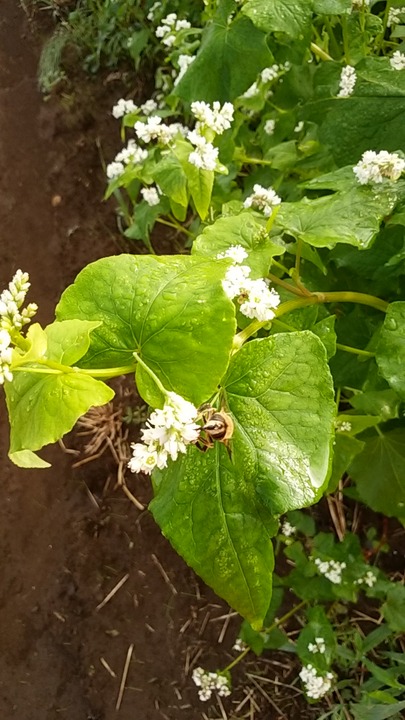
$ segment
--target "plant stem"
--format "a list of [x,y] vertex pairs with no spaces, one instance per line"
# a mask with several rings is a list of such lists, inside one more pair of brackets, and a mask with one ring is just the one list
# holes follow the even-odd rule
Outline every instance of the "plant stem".
[[168,392],[159,379],[153,371],[140,357],[135,351],[133,354],[137,363],[141,366],[152,379],[164,397],[167,397]]
[[162,218],[157,218],[156,221],[157,222],[173,228],[180,232],[181,232],[194,239],[195,235],[190,231],[185,228],[185,227],[173,222],[171,222]]
[[302,297],[302,291],[296,287],[292,285],[286,281],[279,278],[271,273],[268,273],[267,277],[274,285],[278,285],[284,288],[293,294],[297,295]]
[[136,368],[136,364],[112,368],[90,369],[79,368],[75,366],[71,367],[58,364],[51,361],[41,360],[33,360],[29,361],[43,367],[33,367],[21,364],[16,367],[11,368],[13,373],[17,371],[23,372],[43,374],[55,374],[59,375],[64,374],[77,373],[87,375],[96,378],[108,379],[135,372]]
[[345,345],[344,344],[336,343],[336,348],[343,351],[361,356],[366,358],[370,358],[375,357],[375,353]]
[[261,165],[268,166],[272,166],[273,162],[272,160],[268,160],[256,158],[246,156],[242,156],[237,159],[239,160],[243,163]]
[[[308,604],[308,600],[303,600],[297,605],[292,608],[280,618],[276,619],[268,628],[264,628],[262,632],[265,633],[270,633],[276,628],[283,624],[299,610],[303,607]],[[227,672],[235,666],[250,652],[251,648],[249,647],[244,650],[240,655],[227,666],[226,666],[222,672]]]
[[321,59],[327,61],[332,61],[333,59],[331,56],[315,43],[311,42],[310,47],[313,53]]

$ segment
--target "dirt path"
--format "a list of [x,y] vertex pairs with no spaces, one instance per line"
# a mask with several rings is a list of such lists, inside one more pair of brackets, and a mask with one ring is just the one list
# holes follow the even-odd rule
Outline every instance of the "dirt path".
[[[214,658],[209,648],[216,641],[221,624],[207,622],[223,613],[225,607],[211,595],[203,596],[192,572],[173,553],[148,515],[141,515],[120,493],[102,493],[108,476],[115,471],[112,464],[103,460],[75,472],[70,469],[71,457],[56,447],[46,453],[54,467],[45,471],[21,471],[7,461],[7,426],[3,402],[1,408],[0,468],[1,488],[0,548],[2,563],[0,587],[0,717],[21,720],[160,720],[193,720],[201,717],[203,709],[183,669],[201,649],[205,661]],[[117,130],[108,116],[111,101],[104,90],[93,102],[94,112],[81,102],[79,111],[72,98],[65,98],[64,114],[53,102],[45,103],[37,91],[36,70],[39,50],[17,0],[0,0],[0,289],[5,287],[18,267],[29,272],[32,283],[29,299],[40,304],[39,321],[49,323],[60,292],[87,262],[117,251],[113,212],[99,202],[105,185],[95,141],[100,133],[104,141]],[[134,651],[120,713],[114,710],[127,649],[133,642]],[[127,572],[128,580],[112,601],[97,613],[94,608]],[[169,586],[158,567],[161,561],[175,588]],[[100,508],[90,502],[85,483],[92,493]],[[147,500],[148,486],[139,489],[142,500]],[[228,649],[235,636],[234,630],[224,643]],[[112,88],[111,94],[119,98],[119,88]]]

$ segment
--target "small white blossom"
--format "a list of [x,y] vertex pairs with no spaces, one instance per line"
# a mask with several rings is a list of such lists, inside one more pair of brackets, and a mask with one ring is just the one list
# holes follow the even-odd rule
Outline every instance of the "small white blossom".
[[276,121],[274,119],[270,119],[265,122],[264,126],[264,130],[267,135],[273,135],[275,130]]
[[370,4],[370,0],[352,0],[352,9],[355,10],[359,10],[363,8],[364,7],[369,7]]
[[289,537],[290,537],[296,532],[296,528],[292,525],[290,524],[288,520],[285,520],[282,525],[281,528],[281,532],[284,536]]
[[158,26],[155,32],[156,36],[163,41],[161,42],[168,47],[172,47],[175,43],[177,38],[177,34],[182,30],[191,28],[191,24],[186,20],[178,20],[176,13],[171,13],[162,20],[162,24]]
[[318,699],[322,697],[330,691],[332,681],[333,677],[332,673],[328,672],[323,676],[317,674],[316,669],[310,664],[305,665],[299,674],[299,675],[304,685],[306,695],[310,698],[314,699]]
[[117,178],[124,173],[125,167],[123,163],[117,161],[113,161],[107,165],[106,170],[106,174],[108,179],[112,180]]
[[191,110],[193,114],[198,121],[197,130],[201,135],[205,128],[206,128],[217,134],[221,134],[226,130],[230,128],[233,119],[234,109],[233,104],[229,102],[225,102],[222,107],[220,103],[216,100],[211,106],[203,101],[196,101],[191,103]]
[[397,70],[401,70],[405,69],[405,54],[400,52],[401,51],[395,51],[393,54],[392,58],[390,58],[390,64],[392,69]]
[[270,217],[274,208],[282,202],[281,199],[272,188],[265,188],[258,184],[255,184],[253,188],[253,193],[244,200],[244,207],[247,208],[252,207],[263,212],[266,217]]
[[155,140],[164,145],[166,145],[170,143],[178,132],[178,123],[171,125],[162,124],[162,117],[155,115],[150,117],[149,116],[146,122],[138,121],[135,123],[134,128],[136,134],[138,138],[147,144],[153,140]]
[[315,564],[320,574],[324,575],[328,580],[334,584],[342,584],[342,572],[346,567],[346,563],[332,560],[328,561],[323,561],[316,557]]
[[157,188],[152,186],[153,187],[142,188],[141,191],[143,198],[149,206],[153,206],[158,205],[160,201],[159,194]]
[[10,370],[10,368],[12,357],[12,348],[10,347],[11,339],[10,335],[8,331],[4,329],[0,329],[0,385],[4,384],[4,381],[7,380],[11,382],[13,380],[13,376]]
[[161,3],[160,0],[156,0],[158,1],[154,3],[150,9],[147,15],[147,19],[151,21],[153,21],[157,9],[161,7]]
[[140,164],[147,158],[148,154],[146,150],[139,147],[133,139],[130,139],[127,144],[127,146],[120,151],[115,157],[114,162],[126,165],[131,162],[135,164]]
[[249,280],[246,282],[243,295],[247,296],[240,306],[240,311],[246,316],[250,318],[259,320],[261,322],[269,321],[275,317],[274,311],[280,303],[280,297],[274,289],[269,289],[266,283],[262,278],[255,280]]
[[[21,330],[22,327],[30,322],[31,318],[36,314],[38,308],[35,303],[30,303],[23,309],[21,309],[30,286],[29,277],[28,273],[17,270],[7,289],[0,294],[0,327],[8,333],[12,330]],[[6,341],[6,336],[3,336],[3,352],[7,354],[3,357],[9,357]]]
[[235,651],[239,653],[243,652],[247,650],[248,646],[241,638],[237,638],[232,648]]
[[309,643],[308,646],[308,651],[314,654],[318,653],[323,654],[324,654],[326,650],[326,646],[324,638],[320,637],[316,637],[314,641],[314,643]]
[[304,121],[299,121],[295,127],[294,130],[295,133],[297,133],[301,132],[304,127]]
[[355,581],[355,583],[359,585],[364,584],[366,584],[369,588],[373,587],[377,580],[377,576],[370,570],[369,569],[364,576]]
[[187,445],[195,442],[198,438],[202,427],[194,422],[197,418],[198,412],[194,405],[175,393],[167,392],[167,401],[163,408],[155,410],[150,416],[145,427],[141,432],[143,443],[131,444],[133,454],[128,466],[132,472],[142,472],[150,474],[155,467],[161,468],[166,467],[168,459],[176,460],[179,454],[187,452]]
[[251,271],[251,267],[240,265],[233,265],[228,269],[222,284],[225,292],[230,299],[233,299],[243,293],[245,288],[247,279]]
[[144,115],[149,115],[153,112],[157,110],[157,104],[155,100],[154,99],[150,99],[143,103],[140,107],[140,108]]
[[219,253],[217,256],[218,259],[227,258],[231,258],[234,263],[238,264],[242,263],[244,259],[248,258],[248,254],[244,248],[240,245],[234,245],[229,247],[226,251]]
[[248,99],[254,97],[259,94],[260,91],[257,82],[254,82],[245,92],[242,96],[243,98]]
[[215,170],[218,158],[218,148],[216,148],[196,131],[192,131],[188,133],[188,138],[191,143],[195,145],[195,150],[191,152],[188,158],[189,162],[199,169],[203,169],[211,171]]
[[124,116],[133,112],[137,111],[137,107],[132,100],[127,100],[120,98],[112,110],[112,114],[114,118],[118,119]]
[[395,153],[390,153],[384,150],[377,153],[374,151],[366,151],[363,155],[361,159],[353,169],[358,181],[360,184],[377,183],[382,183],[385,178],[394,182],[397,181],[405,169],[405,160]]
[[179,71],[174,81],[174,87],[178,84],[186,72],[189,67],[193,62],[195,60],[195,56],[186,55],[184,54],[180,54],[178,60],[179,67]]
[[401,22],[401,14],[405,13],[405,7],[395,8],[397,7],[390,7],[388,15],[387,23],[387,27],[390,27],[396,24],[400,24]]
[[211,696],[213,692],[217,692],[219,696],[225,697],[230,695],[231,692],[228,679],[224,676],[217,673],[204,671],[200,666],[192,672],[192,678],[196,686],[200,688],[198,694],[201,701],[207,701]]
[[280,67],[278,64],[274,64],[273,66],[265,68],[260,74],[261,79],[263,83],[267,83],[277,79],[279,71],[280,71]]
[[350,422],[346,421],[341,421],[338,419],[335,424],[336,428],[338,432],[351,432],[352,428],[352,424]]
[[353,93],[357,77],[355,69],[351,65],[347,65],[343,68],[342,68],[339,85],[339,91],[337,97],[341,98],[348,97]]

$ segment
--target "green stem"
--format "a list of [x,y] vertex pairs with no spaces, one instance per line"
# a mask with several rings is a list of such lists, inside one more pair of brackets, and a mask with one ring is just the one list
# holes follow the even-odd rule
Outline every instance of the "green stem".
[[347,64],[350,64],[350,53],[348,41],[348,32],[347,19],[343,14],[341,17],[341,21],[343,40],[344,54],[345,60]]
[[245,156],[244,155],[238,158],[243,164],[252,164],[257,165],[272,166],[273,162],[274,161],[262,159]]
[[157,218],[156,222],[163,224],[169,227],[171,227],[179,231],[194,239],[195,235],[184,227],[177,223],[171,222],[162,218]]
[[271,273],[268,273],[267,278],[271,281],[273,285],[277,285],[298,296],[302,297],[302,291],[296,287],[292,285],[286,281],[279,278]]
[[332,26],[330,20],[328,16],[326,16],[324,20],[327,31],[329,37],[330,43],[337,58],[339,58],[340,54],[340,48],[338,43]]
[[[276,619],[268,628],[264,628],[262,632],[265,633],[269,633],[281,625],[283,625],[288,619],[294,615],[303,607],[308,604],[308,600],[302,600],[299,604],[295,606],[286,613],[280,618]],[[250,652],[250,647],[240,653],[240,655],[227,666],[224,668],[223,673],[230,671],[234,667]]]
[[336,348],[343,351],[361,356],[366,358],[370,358],[375,357],[375,353],[345,345],[344,344],[336,343]]
[[21,364],[16,367],[11,368],[13,373],[17,371],[23,372],[43,374],[61,374],[78,373],[90,376],[96,378],[108,379],[135,372],[136,368],[135,364],[113,368],[91,369],[87,369],[76,367],[65,366],[51,361],[39,360],[30,360],[37,365],[41,365],[43,367],[31,367],[28,365]]
[[159,379],[151,369],[140,357],[135,351],[133,354],[136,361],[145,371],[149,375],[156,385],[161,393],[162,393],[164,397],[167,397],[168,392]]
[[332,61],[333,59],[331,56],[315,43],[311,42],[310,47],[312,52],[321,59],[327,61]]

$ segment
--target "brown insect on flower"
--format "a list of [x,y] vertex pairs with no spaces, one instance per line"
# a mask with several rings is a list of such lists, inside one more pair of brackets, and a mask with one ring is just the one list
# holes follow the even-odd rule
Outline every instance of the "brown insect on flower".
[[200,435],[195,445],[203,452],[213,447],[215,441],[223,443],[227,448],[229,445],[229,441],[233,435],[234,425],[232,418],[223,408],[220,411],[206,403],[198,408],[199,416],[203,422]]

